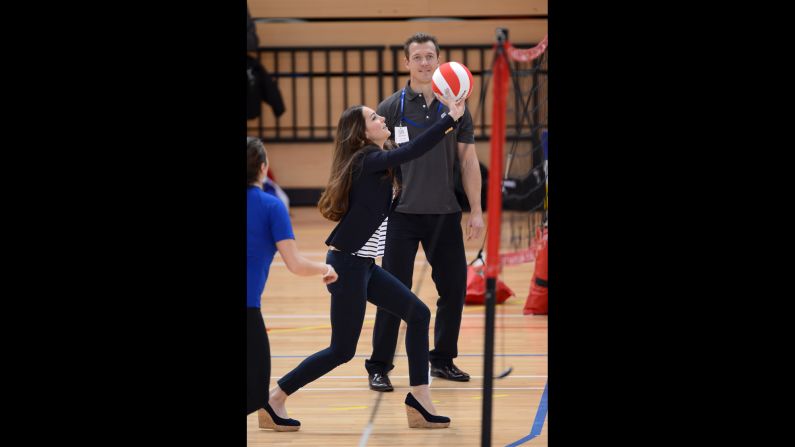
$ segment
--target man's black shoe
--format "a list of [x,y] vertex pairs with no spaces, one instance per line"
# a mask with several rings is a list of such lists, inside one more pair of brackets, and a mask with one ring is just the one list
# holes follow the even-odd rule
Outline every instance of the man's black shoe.
[[466,382],[470,380],[470,375],[457,368],[452,362],[441,365],[435,365],[431,364],[430,371],[432,376],[442,378],[453,381]]
[[394,389],[387,375],[385,375],[378,373],[369,374],[369,386],[371,390],[382,392],[386,392],[393,391]]

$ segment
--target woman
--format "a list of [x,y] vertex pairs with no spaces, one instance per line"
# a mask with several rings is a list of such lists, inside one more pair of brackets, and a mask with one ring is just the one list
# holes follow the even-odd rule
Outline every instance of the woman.
[[436,145],[464,113],[464,101],[450,103],[438,97],[450,110],[413,141],[393,150],[384,150],[391,134],[385,125],[385,119],[366,106],[353,106],[342,114],[337,128],[330,180],[318,204],[321,214],[330,220],[339,222],[325,242],[330,247],[326,259],[341,275],[341,280],[327,286],[331,294],[331,315],[332,333],[330,346],[312,355],[280,379],[277,386],[271,390],[267,408],[278,415],[272,422],[277,426],[288,419],[285,404],[286,398],[297,390],[353,358],[363,322],[367,300],[407,321],[406,346],[410,372],[410,390],[405,401],[410,428],[444,428],[449,426],[450,418],[436,415],[428,385],[428,333],[431,311],[409,289],[393,276],[374,263],[375,258],[383,255],[387,217],[396,204],[399,187],[397,171],[402,163],[419,157]]
[[266,178],[268,166],[266,150],[258,138],[247,138],[247,145],[247,346],[247,415],[259,410],[259,427],[264,428],[272,428],[271,419],[265,416],[270,376],[270,357],[269,344],[260,307],[261,298],[275,252],[278,250],[289,271],[300,276],[321,275],[325,284],[330,284],[337,280],[337,274],[331,265],[309,261],[298,252],[288,214],[284,205],[278,198],[263,191],[262,186]]

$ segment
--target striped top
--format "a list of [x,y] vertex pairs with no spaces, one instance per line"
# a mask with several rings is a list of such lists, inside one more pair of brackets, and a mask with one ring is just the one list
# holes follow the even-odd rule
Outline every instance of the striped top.
[[388,216],[382,222],[378,229],[374,232],[367,242],[357,251],[352,254],[360,257],[373,258],[382,257],[384,253]]

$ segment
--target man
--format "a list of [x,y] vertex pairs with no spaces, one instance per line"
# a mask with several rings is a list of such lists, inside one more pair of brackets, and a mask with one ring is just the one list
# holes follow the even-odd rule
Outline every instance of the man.
[[[439,295],[435,322],[434,347],[429,353],[431,376],[457,381],[469,381],[469,375],[456,367],[452,361],[458,355],[457,346],[466,288],[466,260],[461,223],[462,212],[455,195],[454,163],[460,163],[464,188],[471,210],[467,226],[467,240],[481,237],[484,226],[481,204],[481,183],[480,168],[475,149],[472,118],[468,108],[455,131],[449,132],[439,144],[420,158],[401,165],[402,183],[399,204],[389,218],[382,266],[411,289],[415,257],[420,243],[432,268],[432,277]],[[386,123],[398,145],[413,140],[447,111],[434,95],[432,89],[432,76],[439,64],[439,46],[434,36],[418,33],[409,38],[404,45],[405,64],[410,72],[410,79],[406,86],[379,104],[377,113],[386,117]],[[370,388],[376,391],[393,391],[387,374],[394,367],[392,363],[401,320],[388,312],[378,309],[373,336],[373,353],[366,363]]]

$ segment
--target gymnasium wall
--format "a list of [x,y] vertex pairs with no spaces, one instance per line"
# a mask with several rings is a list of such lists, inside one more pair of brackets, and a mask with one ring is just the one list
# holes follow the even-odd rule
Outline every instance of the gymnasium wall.
[[[385,1],[248,0],[249,9],[255,22],[261,48],[258,56],[265,69],[273,73],[289,71],[312,73],[326,70],[374,73],[379,71],[392,72],[396,66],[400,73],[397,79],[387,76],[313,78],[303,77],[276,77],[287,111],[277,121],[270,107],[262,103],[262,116],[247,123],[249,135],[258,136],[260,126],[269,130],[261,134],[267,146],[271,167],[277,181],[293,198],[310,197],[326,183],[330,167],[332,142],[275,142],[278,127],[280,139],[310,140],[319,133],[309,128],[322,129],[318,135],[325,136],[334,128],[340,113],[349,105],[363,103],[374,108],[385,97],[394,92],[395,81],[402,86],[408,78],[402,59],[402,52],[395,54],[389,48],[403,43],[414,32],[425,32],[436,36],[442,49],[441,60],[466,61],[474,76],[473,93],[467,104],[474,116],[482,81],[473,67],[489,66],[492,50],[465,49],[446,52],[445,46],[494,45],[496,28],[508,28],[510,41],[517,45],[538,43],[548,32],[547,0],[502,0],[487,2],[480,0],[411,0],[399,2]],[[374,51],[314,51],[274,52],[267,49],[291,47],[374,47],[387,47],[379,54]],[[486,109],[475,118],[490,126],[490,93],[485,99]],[[477,142],[479,160],[488,165],[488,142]]]

